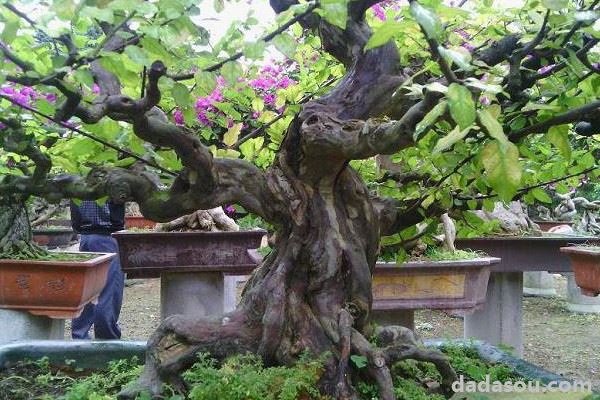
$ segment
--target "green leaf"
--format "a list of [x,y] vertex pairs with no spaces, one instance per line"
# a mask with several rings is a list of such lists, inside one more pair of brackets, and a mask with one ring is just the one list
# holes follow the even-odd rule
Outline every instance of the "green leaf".
[[425,33],[429,39],[440,40],[443,32],[442,26],[441,22],[436,14],[431,10],[422,6],[416,1],[412,1],[410,4],[410,9],[411,13],[425,32]]
[[486,129],[488,134],[493,138],[497,140],[501,145],[505,146],[509,143],[508,139],[503,130],[502,126],[492,114],[491,112],[485,109],[479,111],[479,120],[482,126]]
[[462,51],[447,49],[442,46],[438,46],[438,50],[440,53],[448,62],[456,64],[461,70],[466,71],[470,71],[474,68],[470,63],[471,59],[471,55],[465,50],[464,52]]
[[231,146],[237,142],[243,124],[241,123],[236,123],[238,124],[234,124],[230,129],[229,127],[228,131],[224,134],[223,139],[223,143],[227,145],[227,146]]
[[508,202],[514,197],[520,185],[522,172],[519,163],[519,153],[518,149],[514,144],[509,142],[505,145],[501,145],[498,141],[494,140],[484,147],[481,153],[481,157],[487,179],[490,185],[503,201]]
[[420,137],[420,135],[428,129],[432,125],[437,121],[437,119],[445,113],[447,109],[447,101],[441,101],[428,113],[425,116],[416,126],[415,132],[413,138],[416,142]]
[[205,93],[210,93],[215,89],[216,85],[216,78],[214,74],[210,72],[198,71],[194,75],[197,87]]
[[262,59],[266,44],[263,40],[259,40],[255,42],[247,42],[244,46],[244,54],[247,58],[252,59]]
[[19,28],[19,25],[18,20],[14,20],[10,21],[3,21],[4,25],[4,28],[0,37],[6,44],[10,44],[16,37],[17,32]]
[[137,46],[130,45],[125,47],[124,51],[131,60],[137,63],[142,65],[149,66],[150,62],[147,55],[145,51]]
[[355,355],[351,355],[350,358],[350,359],[355,365],[358,369],[364,368],[367,366],[368,362],[367,358],[364,356]]
[[558,126],[554,126],[549,129],[546,135],[547,140],[558,149],[561,154],[565,159],[570,160],[571,158],[572,151],[570,143],[568,139],[569,128],[568,125],[560,125]]
[[276,49],[289,58],[293,59],[295,55],[297,44],[296,40],[290,35],[286,33],[282,33],[273,38],[273,43]]
[[564,9],[568,7],[568,0],[542,0],[542,2],[543,6],[551,10],[555,10],[556,11]]
[[552,203],[552,199],[543,189],[539,188],[535,188],[531,190],[531,193],[538,201],[551,204]]
[[213,5],[214,8],[217,13],[219,13],[223,11],[224,9],[224,0],[214,0]]
[[471,92],[465,87],[456,83],[452,83],[449,87],[446,96],[447,97],[450,114],[461,130],[463,130],[472,125],[476,119],[476,115],[475,104]]
[[374,48],[378,47],[383,45],[393,38],[393,37],[400,29],[400,25],[395,21],[388,21],[374,29],[373,33],[366,44],[364,49],[365,51]]
[[243,73],[243,69],[240,63],[234,61],[230,61],[224,65],[221,69],[222,74],[226,81],[232,85],[236,83],[238,77],[240,77]]
[[457,125],[452,131],[445,136],[440,139],[436,144],[433,150],[433,154],[441,152],[449,148],[456,143],[461,140],[467,135],[471,128],[470,126],[461,131]]
[[186,86],[178,82],[177,82],[172,86],[171,92],[176,104],[180,107],[185,108],[189,106],[191,101],[191,98],[189,90]]
[[321,0],[320,4],[320,8],[315,11],[322,16],[326,21],[345,30],[348,17],[347,13],[348,7],[348,0]]

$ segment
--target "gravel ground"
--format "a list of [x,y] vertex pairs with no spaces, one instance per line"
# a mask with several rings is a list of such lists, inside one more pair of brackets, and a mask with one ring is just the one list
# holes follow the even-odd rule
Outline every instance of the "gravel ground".
[[[600,389],[600,314],[577,314],[567,311],[564,307],[564,296],[566,292],[566,278],[557,277],[556,282],[559,297],[553,298],[525,297],[524,302],[524,358],[551,371],[583,381],[592,381],[596,389]],[[121,323],[124,340],[145,340],[160,322],[160,279],[149,279],[129,282],[125,290],[124,303],[121,315]],[[438,311],[423,310],[416,313],[415,321],[417,333],[423,338],[445,338],[462,337],[463,322],[461,318],[453,317]]]

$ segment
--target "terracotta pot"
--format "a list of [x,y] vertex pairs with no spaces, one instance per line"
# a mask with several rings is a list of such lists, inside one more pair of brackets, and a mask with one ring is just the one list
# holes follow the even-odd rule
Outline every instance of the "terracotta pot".
[[561,247],[561,252],[565,253],[569,256],[577,285],[579,286],[583,295],[594,297],[600,295],[600,249],[596,248],[571,246],[572,247]]
[[115,254],[111,253],[103,253],[87,261],[45,261],[0,259],[0,308],[16,309],[25,310],[35,315],[42,315],[54,318],[66,319],[77,317],[81,312],[84,306],[97,298],[105,284],[110,263]]
[[483,257],[470,260],[409,262],[401,264],[385,263],[377,263],[374,272],[372,285],[374,310],[423,309],[474,310],[485,302],[488,280],[490,275],[491,265],[500,262],[500,258],[488,257]]
[[75,233],[72,229],[33,229],[32,232],[32,239],[36,244],[50,248],[50,249],[58,247],[68,246],[72,240]]
[[539,220],[541,221],[532,221],[535,223],[540,226],[541,231],[546,232],[547,232],[552,228],[563,225],[567,225],[572,227],[574,223],[573,221],[545,221]]
[[155,227],[157,223],[146,218],[142,216],[126,216],[125,219],[125,228],[153,228]]
[[252,230],[235,232],[134,232],[120,231],[113,234],[119,244],[119,253],[122,270],[127,273],[129,278],[159,278],[162,272],[222,272],[242,275],[250,273],[258,264],[249,256],[248,250],[258,248],[266,231],[262,230]]

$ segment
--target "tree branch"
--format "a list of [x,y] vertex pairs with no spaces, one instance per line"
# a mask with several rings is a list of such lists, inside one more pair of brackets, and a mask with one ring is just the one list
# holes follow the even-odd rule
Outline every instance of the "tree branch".
[[511,141],[516,143],[526,136],[532,134],[541,133],[545,133],[550,127],[569,123],[578,122],[585,119],[586,116],[595,115],[600,111],[600,99],[591,103],[575,108],[536,124],[522,128],[509,134],[508,136]]

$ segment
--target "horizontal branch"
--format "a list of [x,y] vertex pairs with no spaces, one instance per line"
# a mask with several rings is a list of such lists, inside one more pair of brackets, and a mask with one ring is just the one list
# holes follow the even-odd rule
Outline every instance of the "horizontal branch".
[[513,132],[509,133],[508,137],[513,142],[517,142],[526,136],[531,134],[546,133],[548,129],[554,126],[581,121],[592,115],[596,115],[600,110],[600,99],[591,103],[575,108],[536,124],[525,127]]

